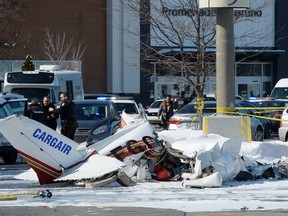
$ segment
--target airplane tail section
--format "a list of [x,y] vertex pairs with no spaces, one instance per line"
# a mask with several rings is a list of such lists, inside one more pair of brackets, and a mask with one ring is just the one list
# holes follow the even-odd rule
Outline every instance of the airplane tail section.
[[119,128],[123,128],[128,125],[135,121],[136,120],[127,114],[125,113],[127,112],[123,111],[121,117],[121,123],[119,127]]
[[133,117],[125,112],[125,110],[122,111],[121,118],[121,123],[119,127],[121,129],[128,125],[132,124],[133,123],[145,120],[148,121],[145,111],[142,105],[143,104],[139,104],[139,109],[140,113],[136,116],[133,116]]
[[33,169],[37,174],[40,184],[52,183],[54,179],[58,178],[59,176],[63,174],[63,171],[77,165],[82,162],[87,160],[92,155],[96,153],[95,149],[84,148],[79,150],[79,144],[40,123],[23,116],[18,116],[14,115],[0,120],[0,131],[11,144]]

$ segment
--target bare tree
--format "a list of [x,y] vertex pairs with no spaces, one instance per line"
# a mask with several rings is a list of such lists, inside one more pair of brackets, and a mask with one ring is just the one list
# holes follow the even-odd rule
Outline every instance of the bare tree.
[[[141,59],[144,61],[157,63],[162,70],[148,70],[156,76],[173,76],[173,80],[178,79],[180,83],[184,79],[195,92],[198,98],[202,98],[205,85],[209,76],[216,75],[215,62],[215,51],[216,43],[215,39],[216,33],[216,19],[217,9],[199,9],[199,0],[176,0],[172,1],[162,0],[153,1],[145,0],[122,0],[123,5],[131,11],[134,11],[136,16],[141,16],[141,24],[149,26],[150,31],[146,36],[140,35],[145,40],[141,40]],[[257,32],[254,28],[246,30],[243,35],[237,35],[239,40],[245,41],[241,48],[244,48],[258,41],[261,41],[270,34],[274,34],[274,30],[264,36],[262,31]],[[248,14],[257,12],[240,10],[235,12],[235,22],[241,23],[248,20],[254,22],[251,18],[255,14]],[[272,0],[263,1],[255,0],[259,11],[268,7]],[[132,34],[142,34],[139,32],[129,32]],[[165,70],[165,74],[158,74]],[[256,54],[261,54],[261,51]]]
[[[53,34],[49,31],[48,27],[45,32],[45,38],[43,42],[44,50],[45,55],[47,56],[49,60],[54,61],[59,63],[65,61],[71,61],[69,62],[77,61],[81,60],[82,57],[86,48],[86,46],[84,46],[82,42],[76,43],[76,41],[72,38],[67,38],[66,33],[64,32],[58,32],[57,34]],[[72,65],[72,63],[68,63],[63,66],[63,63],[61,68],[66,69],[71,69]]]
[[[151,67],[147,70],[155,76],[164,76],[172,78],[174,82],[186,82],[193,90],[197,98],[198,106],[198,116],[202,116],[203,94],[207,81],[210,76],[216,75],[216,67],[215,63],[216,57],[215,51],[216,45],[216,19],[217,9],[199,9],[199,0],[159,0],[155,1],[143,0],[122,0],[123,5],[131,11],[134,11],[136,16],[140,16],[142,26],[146,24],[146,29],[149,29],[149,33],[144,36],[139,32],[128,32],[132,34],[141,34],[141,60],[158,65],[157,70],[151,70]],[[258,31],[252,28],[249,29],[245,26],[243,35],[237,35],[238,39],[242,42],[241,48],[262,40],[269,35],[263,35],[263,31]],[[240,10],[235,12],[235,22],[247,24],[247,20],[253,21],[254,14],[248,14],[258,12]],[[272,1],[254,0],[258,3],[257,7],[260,11],[268,6]],[[267,34],[274,34],[274,30]],[[202,126],[200,117],[200,128]],[[258,55],[262,52],[257,52]]]
[[23,23],[25,19],[23,12],[23,7],[25,7],[25,5],[24,1],[14,0],[1,0],[0,3],[0,21],[1,19],[0,28],[0,55],[3,55],[7,57],[11,56],[13,52],[13,48],[20,44],[24,36],[23,29]]

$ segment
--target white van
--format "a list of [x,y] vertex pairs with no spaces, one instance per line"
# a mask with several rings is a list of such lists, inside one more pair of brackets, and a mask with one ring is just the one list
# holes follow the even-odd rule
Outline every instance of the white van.
[[41,65],[39,70],[32,71],[28,71],[10,72],[5,73],[4,80],[3,92],[7,93],[11,93],[18,94],[22,95],[30,101],[31,101],[31,98],[36,97],[41,101],[43,97],[49,95],[52,103],[57,104],[59,103],[59,94],[62,92],[69,92],[71,100],[80,100],[84,99],[84,92],[82,74],[80,71],[76,71],[60,70],[60,65]]
[[288,101],[288,78],[284,78],[282,79],[281,79],[277,82],[272,91],[270,97],[272,99],[287,99]]

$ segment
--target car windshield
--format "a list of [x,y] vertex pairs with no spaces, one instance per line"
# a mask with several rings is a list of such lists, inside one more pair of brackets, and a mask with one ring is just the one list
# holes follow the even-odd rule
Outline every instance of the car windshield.
[[288,88],[283,87],[281,88],[274,88],[274,90],[272,92],[270,97],[274,99],[288,99]]
[[115,102],[116,108],[118,112],[123,112],[121,111],[125,110],[125,113],[130,114],[139,114],[139,113],[134,103],[127,103]]
[[[195,103],[192,103],[188,104],[181,108],[178,112],[178,114],[197,113],[195,112],[197,112],[196,108],[196,104]],[[204,103],[204,107],[202,111],[203,114],[212,114],[216,113],[216,103]]]
[[106,118],[107,116],[107,105],[99,104],[76,104],[76,119],[79,120],[94,120],[98,118]]
[[152,103],[150,107],[151,108],[160,108],[160,106],[162,102],[163,101],[156,101]]

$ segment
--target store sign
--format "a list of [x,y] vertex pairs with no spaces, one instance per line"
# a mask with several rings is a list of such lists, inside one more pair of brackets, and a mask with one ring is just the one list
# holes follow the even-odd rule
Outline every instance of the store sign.
[[199,0],[199,8],[249,8],[250,6],[250,0]]
[[[197,0],[158,0],[156,1],[150,1],[151,15],[153,22],[151,22],[151,39],[150,37],[151,46],[158,47],[165,47],[170,46],[175,48],[178,44],[182,44],[186,47],[195,48],[195,44],[197,35],[196,24],[196,18],[199,13],[201,26],[204,26],[202,33],[208,36],[210,35],[214,35],[216,24],[217,8],[204,8],[200,9],[190,5]],[[235,21],[234,25],[235,47],[247,48],[248,47],[275,47],[275,2],[270,0],[252,0],[249,9],[238,8],[234,10],[234,17]],[[235,2],[230,0],[225,2],[232,5],[233,5],[240,1],[247,1],[245,0],[239,0]],[[210,47],[216,46],[216,42],[215,39],[212,45],[209,41]],[[222,2],[222,0],[213,0],[218,2]]]
[[[217,14],[217,9],[205,9],[195,10],[183,8],[184,9],[174,9],[166,7],[163,7],[162,9],[162,13],[168,16],[187,16],[191,17],[192,16],[196,16],[198,12],[201,18],[202,17],[207,16],[205,17],[216,16]],[[261,17],[262,15],[263,14],[261,9],[256,10],[248,9],[246,10],[236,10],[234,11],[234,15],[236,18],[243,17]]]

